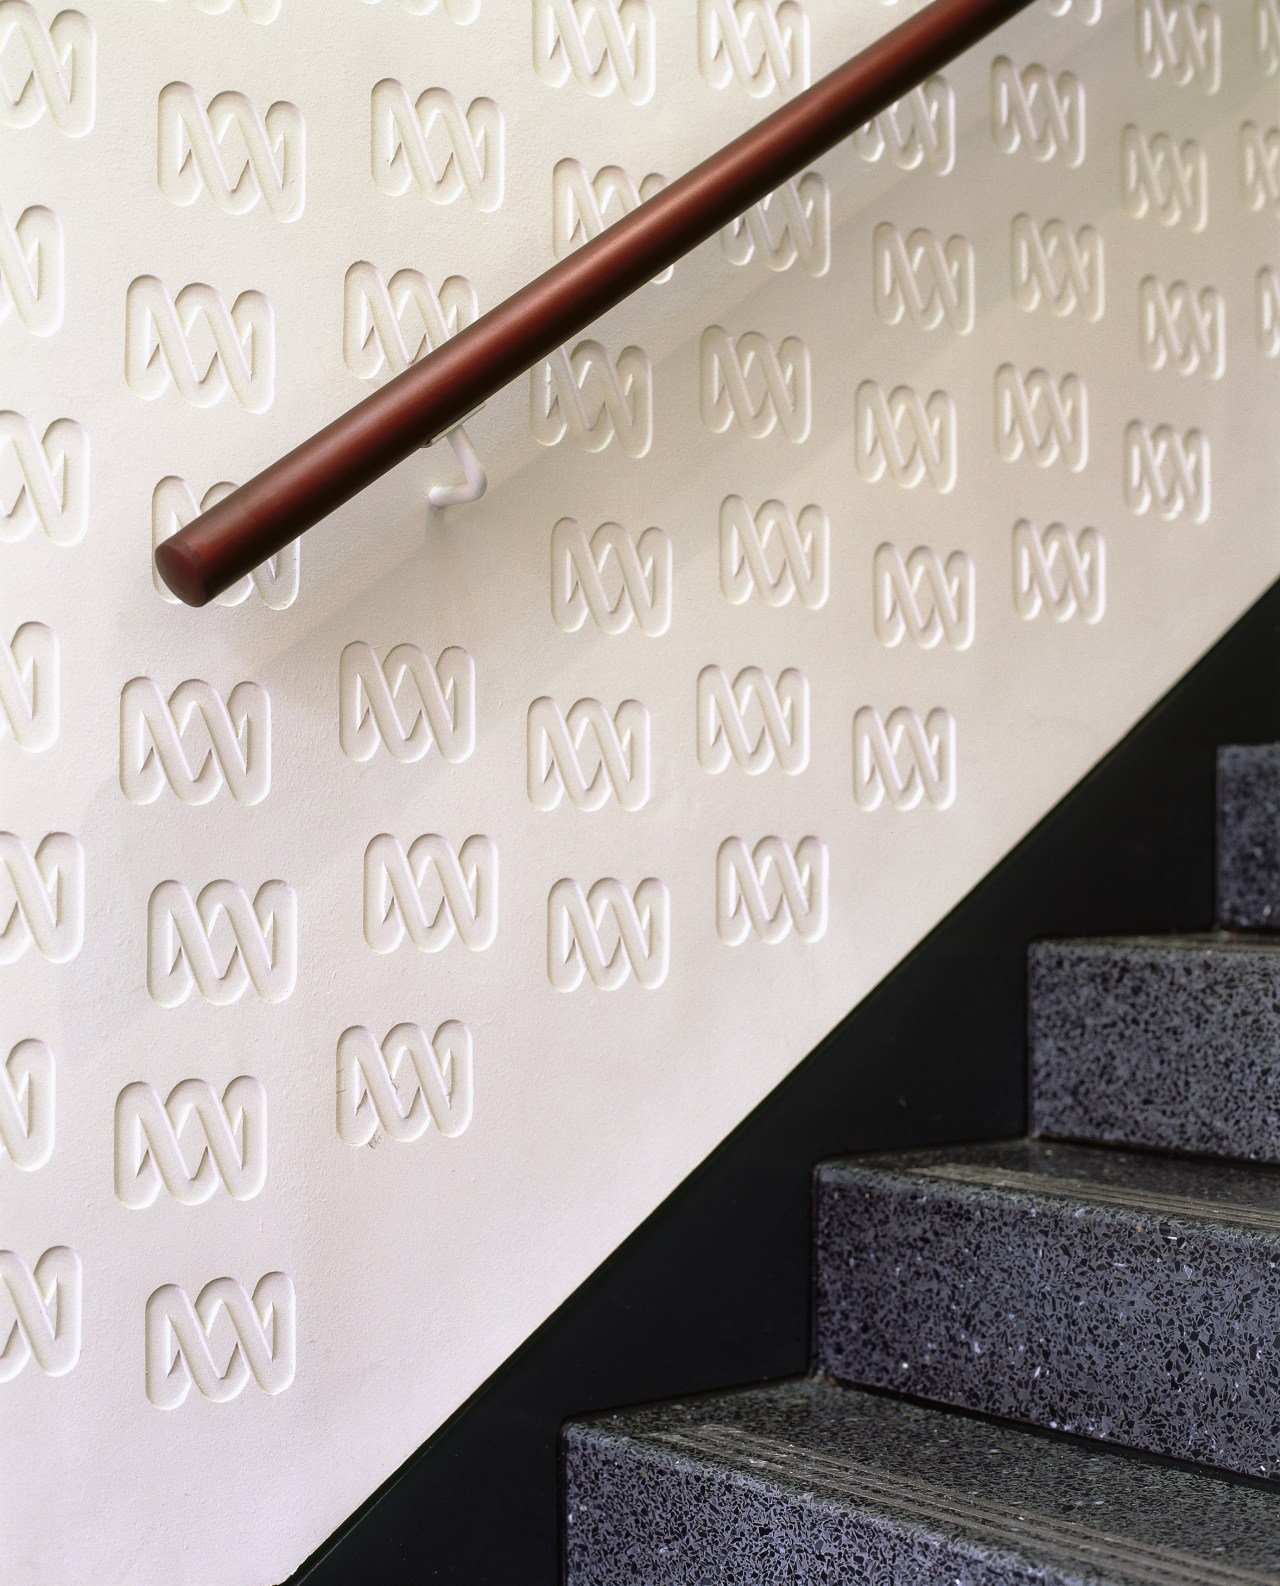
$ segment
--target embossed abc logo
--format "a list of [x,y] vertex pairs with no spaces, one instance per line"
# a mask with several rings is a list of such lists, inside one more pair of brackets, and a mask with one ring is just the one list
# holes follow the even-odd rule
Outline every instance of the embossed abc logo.
[[64,1245],[46,1249],[32,1266],[14,1250],[0,1250],[0,1334],[6,1341],[0,1353],[0,1384],[11,1381],[32,1365],[47,1376],[56,1377],[70,1372],[78,1363],[82,1339],[83,1266],[77,1253]]
[[163,1190],[182,1205],[201,1205],[222,1189],[235,1200],[250,1200],[262,1190],[267,1177],[267,1109],[265,1089],[257,1079],[242,1075],[228,1082],[221,1095],[204,1079],[184,1079],[163,1099],[151,1084],[137,1080],[124,1088],[117,1099],[115,1115],[115,1192],[122,1205],[138,1211],[152,1205]]
[[474,1108],[474,1065],[472,1032],[458,1020],[442,1023],[431,1037],[418,1024],[402,1023],[392,1028],[381,1042],[364,1026],[349,1027],[340,1037],[337,1050],[337,1134],[347,1144],[356,1148],[370,1143],[380,1129],[391,1140],[405,1144],[420,1139],[432,1126],[444,1138],[456,1138],[468,1129]]
[[253,1381],[266,1395],[280,1394],[292,1384],[296,1369],[296,1301],[293,1281],[284,1272],[271,1272],[259,1279],[252,1291],[232,1277],[219,1277],[205,1284],[193,1300],[178,1284],[167,1284],[152,1292],[145,1306],[145,1380],[147,1397],[156,1408],[173,1411],[185,1402],[193,1386],[207,1399],[220,1403],[236,1398]]
[[650,876],[631,888],[613,878],[603,878],[586,887],[567,877],[556,882],[548,898],[548,976],[553,987],[564,992],[574,991],[588,980],[599,990],[617,990],[632,979],[642,989],[655,990],[666,981],[670,959],[670,892],[662,882]]
[[825,843],[811,835],[793,845],[775,836],[766,836],[750,848],[741,837],[728,837],[718,851],[716,869],[716,920],[718,934],[727,945],[741,945],[752,935],[770,945],[782,942],[793,933],[803,942],[816,942],[825,934],[828,915],[829,852]]
[[28,1173],[42,1167],[52,1158],[55,1142],[56,1065],[50,1048],[41,1040],[28,1038],[15,1043],[0,1069],[0,1157],[6,1156],[15,1167]]

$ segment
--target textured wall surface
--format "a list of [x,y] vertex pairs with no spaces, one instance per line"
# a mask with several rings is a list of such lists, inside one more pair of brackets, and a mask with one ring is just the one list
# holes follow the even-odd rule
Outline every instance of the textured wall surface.
[[909,7],[794,0],[99,0],[79,8],[0,0],[0,1301],[4,1568],[23,1582],[258,1583],[282,1577],[419,1444],[1280,571],[1280,465],[1268,433],[1280,378],[1280,14],[1274,1],[1045,0],[479,413],[206,612],[169,604],[149,572],[150,548],[188,516],[902,15]]

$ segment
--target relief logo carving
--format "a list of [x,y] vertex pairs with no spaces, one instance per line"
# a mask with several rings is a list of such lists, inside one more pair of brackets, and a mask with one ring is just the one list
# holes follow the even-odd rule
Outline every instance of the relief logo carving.
[[924,715],[903,706],[892,710],[885,716],[871,707],[861,707],[855,714],[853,725],[853,782],[855,803],[861,810],[871,812],[886,804],[896,811],[910,811],[923,804],[942,811],[952,806],[956,795],[956,738],[954,717],[945,709],[935,708]]
[[1225,369],[1225,302],[1222,294],[1210,286],[1197,291],[1181,280],[1166,285],[1153,276],[1146,276],[1139,286],[1140,348],[1145,365],[1154,372],[1168,369],[1184,375],[1203,373],[1209,380],[1221,379]]
[[874,627],[879,641],[887,647],[895,647],[908,637],[918,648],[932,649],[944,641],[955,650],[966,650],[973,642],[975,618],[975,566],[969,554],[955,550],[945,558],[929,547],[917,546],[904,558],[897,545],[885,542],[876,549],[873,564]]
[[[481,0],[398,0],[400,9],[410,15],[424,17],[432,14],[439,8],[450,21],[458,25],[468,26],[479,17]],[[381,0],[365,0],[365,4],[378,4]]]
[[1013,298],[1027,313],[1043,308],[1056,317],[1066,317],[1077,312],[1093,323],[1101,319],[1105,308],[1104,247],[1100,233],[1089,224],[1076,229],[1055,218],[1039,225],[1029,216],[1021,213],[1011,223]]
[[767,500],[753,513],[743,498],[732,494],[722,502],[719,518],[719,564],[721,593],[732,603],[742,605],[756,595],[771,607],[780,608],[794,601],[813,611],[827,602],[830,582],[830,526],[826,513],[814,503],[804,506],[797,515],[778,499]]
[[1280,127],[1260,128],[1252,122],[1247,122],[1240,128],[1241,176],[1243,197],[1248,209],[1255,211],[1270,209],[1280,216]]
[[1073,373],[1056,380],[1046,370],[1035,368],[1025,374],[1006,363],[997,370],[995,378],[995,433],[997,453],[1007,462],[1015,462],[1024,457],[1042,468],[1061,463],[1072,472],[1080,472],[1088,461],[1088,398],[1083,381]]
[[388,77],[375,85],[371,95],[372,177],[379,190],[392,197],[402,196],[414,185],[433,203],[447,206],[466,194],[477,210],[495,212],[502,204],[504,185],[504,118],[499,106],[489,98],[476,98],[465,109],[448,89],[429,87],[414,101],[402,83]]
[[[666,185],[664,176],[652,171],[637,181],[618,165],[604,165],[592,177],[578,159],[566,158],[557,162],[552,172],[552,243],[556,258],[563,258],[652,197]],[[656,282],[669,280],[673,271],[669,268],[655,277]]]
[[658,989],[667,977],[670,952],[670,901],[668,888],[652,876],[639,882],[633,891],[614,878],[603,878],[584,890],[578,882],[564,877],[555,883],[548,897],[548,973],[551,986],[563,992],[573,992],[588,979],[599,990],[617,990],[632,978],[642,989]]
[[242,291],[230,306],[216,289],[204,283],[190,283],[173,295],[155,276],[135,277],[127,290],[125,316],[125,379],[131,390],[145,400],[156,400],[172,388],[193,407],[204,408],[217,404],[230,391],[247,412],[265,413],[274,399],[275,364],[274,314],[268,299],[259,291]]
[[1204,230],[1208,217],[1208,162],[1203,148],[1191,138],[1179,143],[1166,133],[1147,135],[1131,124],[1123,130],[1121,144],[1122,196],[1126,211],[1135,219],[1150,218],[1167,227],[1182,225],[1196,233]]
[[955,93],[945,76],[936,75],[891,105],[853,135],[853,146],[864,161],[873,162],[886,157],[901,170],[908,171],[923,167],[940,176],[948,175],[955,165],[956,129]]
[[1197,86],[1207,94],[1217,93],[1221,80],[1222,54],[1222,26],[1220,17],[1214,6],[1202,0],[1137,0],[1138,60],[1145,75],[1152,80],[1166,79],[1179,87]]
[[[168,476],[157,482],[152,497],[152,546],[151,575],[156,592],[170,604],[178,604],[178,599],[163,582],[155,566],[154,553],[156,548],[201,513],[207,511],[237,488],[233,483],[225,481],[214,484],[198,499],[187,481],[177,476]],[[294,541],[218,595],[212,603],[222,607],[239,606],[255,591],[262,603],[271,610],[286,610],[297,598],[300,581],[300,541]]]
[[555,88],[572,82],[594,97],[605,97],[617,91],[632,105],[645,105],[652,98],[655,84],[655,22],[650,0],[533,0],[533,66],[538,78]]
[[152,804],[167,787],[183,804],[208,804],[225,786],[234,802],[253,806],[265,798],[271,782],[271,715],[269,694],[259,683],[239,682],[224,699],[206,682],[196,679],[182,681],[167,698],[151,677],[135,677],[123,687],[120,706],[120,786],[126,797],[136,804]]
[[[473,284],[462,276],[448,276],[437,291],[420,271],[401,268],[388,279],[369,261],[359,261],[348,269],[344,281],[343,350],[347,367],[359,378],[373,380],[385,371],[395,376],[478,318],[478,302]],[[427,491],[427,500],[436,508],[477,500],[487,490],[487,480],[464,425],[458,425],[446,433],[448,441],[463,468],[464,482],[455,486],[435,485]]]
[[29,0],[0,0],[0,125],[21,130],[37,124],[47,112],[55,128],[70,138],[84,137],[94,126],[96,101],[96,36],[91,21],[81,13],[68,8],[58,12],[46,27]]
[[623,453],[636,459],[650,452],[653,432],[653,391],[652,368],[648,356],[637,346],[624,346],[615,359],[601,343],[589,339],[577,343],[571,351],[562,347],[530,371],[530,421],[533,438],[545,447],[557,444],[568,435],[584,450],[597,453],[616,440]]
[[207,15],[224,15],[234,10],[239,10],[246,20],[259,25],[268,25],[277,20],[280,13],[282,0],[187,0],[191,9]]
[[779,90],[785,95],[808,86],[810,70],[809,18],[800,0],[698,0],[698,61],[703,78],[715,89],[725,89],[735,82],[753,97],[761,98]]
[[957,475],[956,407],[950,395],[939,390],[922,399],[916,391],[904,384],[887,391],[875,381],[863,381],[855,395],[854,461],[857,473],[865,482],[876,483],[887,477],[902,488],[915,488],[926,482],[943,495],[954,488]]
[[22,540],[38,526],[55,545],[66,546],[77,544],[86,532],[89,509],[89,438],[82,426],[67,417],[51,421],[41,438],[31,423],[18,412],[0,412],[0,542]]
[[371,949],[384,954],[396,951],[407,939],[419,952],[439,953],[457,938],[470,951],[482,951],[492,946],[498,927],[498,852],[492,840],[473,833],[457,849],[441,835],[421,834],[406,848],[393,835],[382,833],[371,839],[364,856],[364,936]]
[[158,178],[161,193],[178,207],[192,205],[204,192],[221,211],[234,216],[250,213],[261,204],[276,219],[285,223],[298,219],[305,206],[305,123],[298,107],[286,101],[276,101],[261,115],[242,92],[217,92],[205,106],[191,84],[175,81],[162,88],[158,101]]
[[719,326],[711,326],[701,337],[701,413],[704,424],[714,433],[723,433],[736,423],[750,437],[761,440],[777,430],[789,440],[798,444],[808,438],[812,413],[811,361],[808,346],[798,337],[784,337],[776,346],[760,333],[751,330],[735,338]]
[[32,1360],[43,1373],[52,1377],[63,1376],[76,1366],[81,1351],[83,1278],[80,1256],[66,1246],[56,1246],[45,1250],[32,1268],[13,1250],[0,1250],[0,1335],[5,1341],[0,1350],[0,1383],[15,1379]]
[[527,787],[531,804],[540,811],[554,811],[566,797],[577,809],[590,812],[601,809],[612,799],[624,810],[637,811],[649,801],[651,782],[651,739],[649,711],[636,700],[624,700],[613,714],[595,698],[579,699],[565,713],[551,698],[543,696],[530,704],[527,728]]
[[52,211],[41,206],[29,206],[12,223],[0,209],[0,326],[14,313],[19,323],[37,337],[48,337],[57,331],[63,320],[65,305],[65,243],[61,223]]
[[1280,271],[1273,267],[1263,267],[1257,274],[1257,331],[1259,348],[1267,358],[1280,357]]
[[297,975],[297,898],[294,889],[278,879],[262,883],[252,899],[244,888],[228,880],[211,880],[195,896],[181,883],[170,879],[154,888],[148,904],[147,977],[149,994],[161,1007],[178,1007],[195,992],[217,1007],[232,1004],[252,989],[261,1000],[271,1003],[283,1002],[293,993]]
[[54,1149],[55,1135],[56,1070],[53,1054],[43,1041],[31,1038],[17,1041],[0,1067],[0,1156],[6,1155],[18,1170],[33,1171],[48,1163]]
[[123,1206],[137,1210],[149,1208],[164,1190],[181,1205],[194,1206],[209,1201],[221,1187],[236,1201],[252,1200],[263,1188],[267,1174],[267,1105],[265,1089],[257,1079],[242,1074],[228,1083],[220,1097],[209,1082],[193,1078],[179,1082],[164,1099],[153,1086],[140,1080],[127,1085],[118,1095],[115,1111],[115,1194]]
[[1127,425],[1124,442],[1124,494],[1127,505],[1137,516],[1153,511],[1170,522],[1184,517],[1195,523],[1203,523],[1211,511],[1211,450],[1208,437],[1196,427],[1183,433],[1166,424],[1150,425],[1136,420]]
[[1008,155],[1024,150],[1041,162],[1060,158],[1073,169],[1083,163],[1086,145],[1086,111],[1084,87],[1071,71],[1055,75],[1038,63],[1019,70],[1003,55],[992,63],[992,126],[996,147]]
[[144,1326],[146,1395],[151,1404],[164,1411],[179,1408],[194,1385],[206,1399],[222,1404],[236,1398],[251,1381],[270,1396],[285,1391],[293,1382],[296,1370],[296,1299],[293,1281],[284,1272],[271,1272],[260,1278],[252,1292],[232,1277],[219,1277],[204,1285],[193,1302],[183,1287],[169,1283],[152,1292],[146,1303]]
[[775,836],[765,836],[751,850],[741,837],[730,837],[721,844],[717,854],[716,881],[716,925],[721,940],[732,946],[744,943],[752,933],[768,945],[783,942],[793,931],[803,942],[816,942],[825,934],[828,912],[829,855],[826,844],[813,835],[804,837],[794,846]]
[[1099,622],[1105,613],[1106,591],[1105,541],[1092,526],[1075,532],[1057,521],[1042,529],[1024,518],[1013,529],[1013,596],[1015,612],[1025,620],[1033,620],[1043,613],[1062,623],[1078,616],[1090,625]]
[[734,264],[747,265],[758,257],[771,271],[782,272],[798,262],[811,277],[825,276],[830,264],[830,193],[824,178],[817,171],[807,171],[783,184],[726,225],[719,234],[723,251]]
[[348,369],[360,379],[373,380],[384,372],[395,376],[478,318],[478,302],[474,287],[468,279],[457,275],[444,278],[438,292],[421,272],[411,269],[398,270],[387,280],[374,264],[361,260],[347,270],[344,283],[343,354]]
[[1044,10],[1051,16],[1058,18],[1070,18],[1078,21],[1087,26],[1095,25],[1100,19],[1102,12],[1102,0],[1044,0]]
[[367,1146],[379,1131],[395,1142],[408,1143],[421,1138],[433,1125],[445,1138],[456,1138],[470,1126],[474,1108],[473,1036],[465,1024],[451,1019],[441,1024],[430,1038],[420,1025],[404,1022],[393,1027],[381,1042],[363,1025],[344,1030],[337,1047],[336,1114],[338,1137],[351,1147]]
[[50,963],[65,963],[75,958],[83,945],[85,878],[84,850],[77,838],[64,832],[48,833],[34,849],[14,833],[0,831],[0,922],[0,965],[15,963],[31,946]]
[[420,647],[403,643],[392,647],[381,662],[368,642],[354,641],[342,650],[339,667],[339,739],[344,754],[360,763],[371,759],[381,746],[403,764],[422,759],[434,745],[449,763],[462,763],[472,754],[475,744],[475,665],[469,653],[456,645],[442,650],[434,666]]
[[1280,0],[1255,0],[1254,17],[1254,39],[1258,63],[1265,76],[1272,76],[1280,72]]
[[672,607],[673,555],[670,537],[659,527],[649,527],[636,536],[616,523],[603,523],[589,535],[573,518],[561,518],[554,527],[551,539],[551,602],[554,621],[565,632],[578,632],[590,617],[606,634],[622,634],[634,624],[641,633],[654,638],[663,635],[670,626]]
[[776,764],[787,775],[797,775],[808,766],[810,747],[810,699],[808,679],[794,667],[781,670],[775,683],[761,668],[751,665],[740,670],[732,680],[721,666],[711,664],[700,672],[697,682],[697,756],[704,770],[716,775],[735,764],[749,775],[759,775]]
[[59,646],[56,634],[43,623],[28,622],[19,625],[8,644],[0,640],[0,743],[8,734],[22,750],[34,753],[49,749],[57,740],[60,720]]
[[888,221],[877,226],[873,235],[873,301],[878,316],[886,325],[896,325],[908,318],[916,328],[930,331],[944,326],[959,336],[971,332],[974,322],[974,250],[965,238],[957,234],[943,240],[923,227],[906,234]]

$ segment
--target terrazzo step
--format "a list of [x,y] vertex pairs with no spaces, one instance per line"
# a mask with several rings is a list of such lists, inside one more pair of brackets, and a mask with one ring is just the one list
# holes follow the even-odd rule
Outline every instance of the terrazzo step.
[[1082,1146],[1019,1140],[1008,1144],[845,1159],[822,1165],[816,1176],[815,1369],[821,1374],[1272,1479],[1280,1478],[1280,1171],[1270,1167],[1174,1159]]
[[1245,929],[1280,928],[1280,745],[1222,747],[1218,752],[1217,773],[1218,828],[1217,837],[1217,874],[1218,922],[1225,926]]
[[781,1581],[816,1586],[1132,1586],[1255,1586],[1280,1580],[1280,1495],[1233,1481],[816,1381],[800,1381],[572,1423],[565,1430],[566,1586],[777,1586]]
[[1223,936],[1045,942],[1031,947],[1029,961],[1030,1130],[1035,1134],[1280,1163],[1280,941]]

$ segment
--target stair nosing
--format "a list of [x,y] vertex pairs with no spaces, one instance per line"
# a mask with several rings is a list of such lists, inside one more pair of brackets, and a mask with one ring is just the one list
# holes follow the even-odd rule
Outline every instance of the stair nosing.
[[[780,1457],[796,1455],[813,1470],[815,1484],[859,1503],[897,1502],[925,1524],[961,1526],[965,1523],[990,1527],[997,1540],[994,1544],[968,1539],[973,1546],[1054,1545],[1086,1567],[1098,1562],[1087,1555],[1107,1547],[1116,1560],[1155,1586],[1178,1582],[1193,1586],[1275,1586],[1275,1577],[1231,1565],[1216,1566],[1201,1556],[1125,1538],[986,1500],[962,1500],[952,1488],[903,1475],[883,1476],[875,1468],[844,1456],[826,1455],[710,1421],[701,1427],[677,1432],[651,1432],[634,1441],[642,1448],[656,1442],[706,1455],[733,1453],[749,1465],[764,1464],[734,1442],[749,1436],[754,1450],[770,1444]],[[769,1473],[800,1483],[805,1474],[793,1468],[774,1466]],[[770,1485],[763,1470],[736,1472],[768,1489]],[[853,1472],[865,1482],[861,1488],[847,1481]],[[880,1517],[887,1524],[903,1524],[888,1514]],[[932,1505],[935,1512],[925,1515],[925,1504]],[[1116,1556],[1122,1552],[1132,1555],[1122,1560]],[[1035,1564],[1030,1552],[1023,1557]]]

